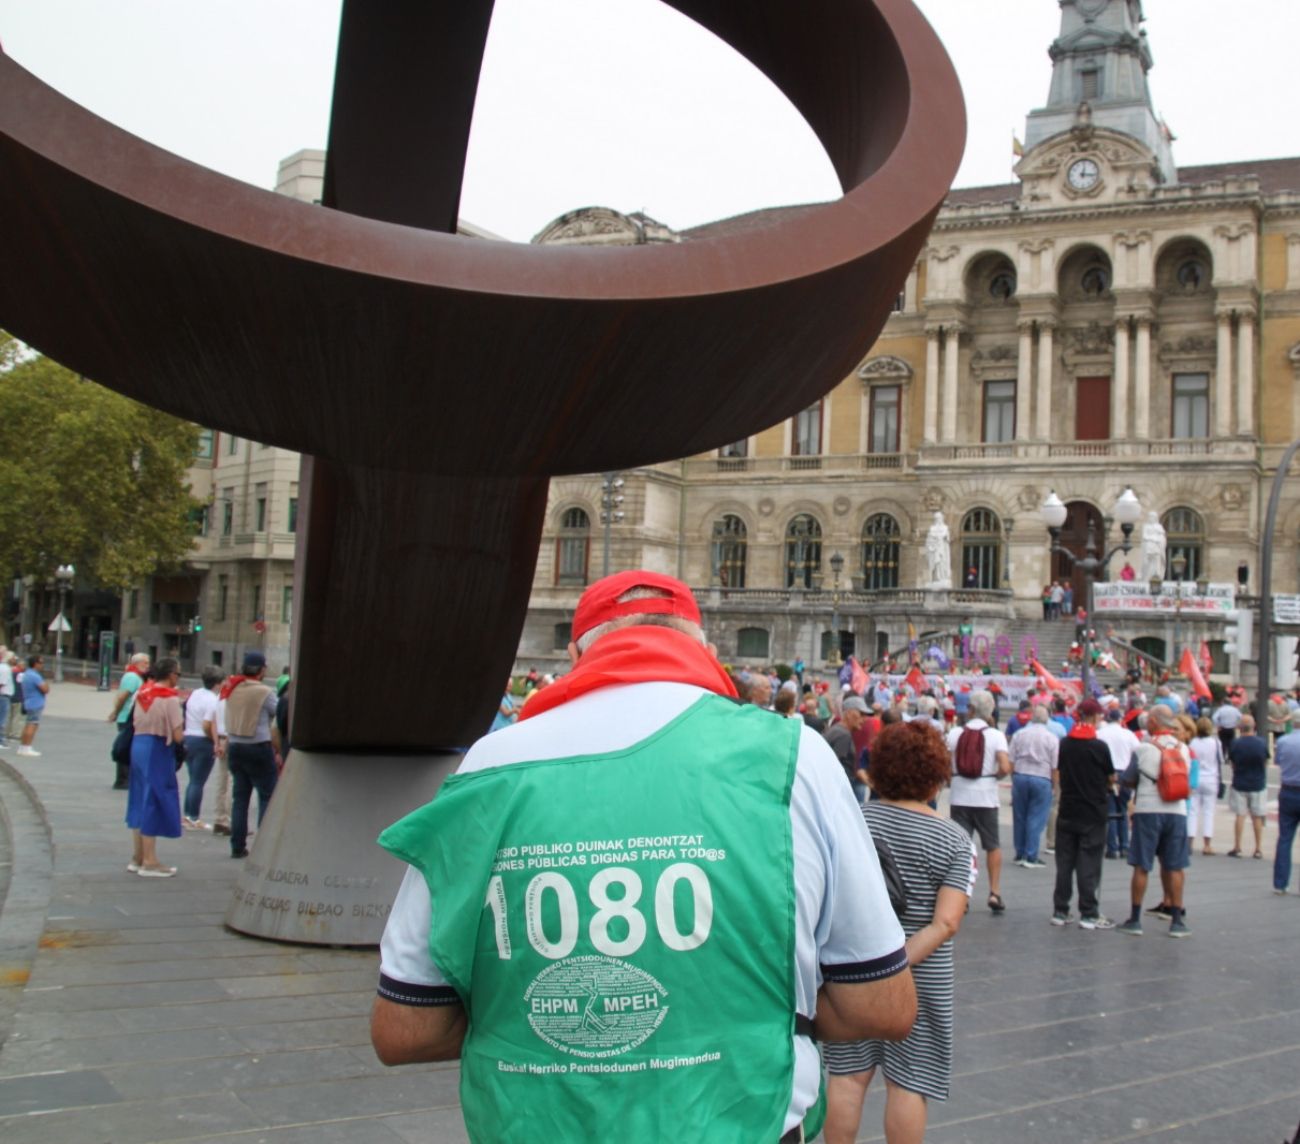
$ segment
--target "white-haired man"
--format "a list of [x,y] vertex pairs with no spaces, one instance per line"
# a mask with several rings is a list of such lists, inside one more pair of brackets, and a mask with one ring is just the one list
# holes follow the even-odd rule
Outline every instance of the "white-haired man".
[[[954,760],[950,799],[951,819],[973,836],[977,836],[985,852],[989,882],[988,906],[995,913],[1004,912],[1005,904],[1000,893],[1000,878],[1002,867],[998,820],[1000,801],[998,780],[1011,772],[1008,742],[1004,734],[991,724],[995,703],[994,696],[984,689],[970,694],[969,705],[970,716],[963,727],[955,727],[948,733],[947,744]],[[978,733],[982,739],[982,759],[979,777],[961,777],[957,768],[959,742],[968,731]]]
[[802,723],[734,702],[734,687],[704,640],[695,598],[682,582],[649,572],[626,572],[599,581],[584,593],[573,618],[572,671],[526,704],[519,723],[477,742],[434,801],[385,832],[380,842],[411,865],[386,927],[371,1039],[386,1064],[461,1057],[462,1106],[471,1138],[484,1141],[692,1139],[797,1140],[815,1104],[822,1070],[809,1033],[836,1040],[906,1036],[915,1014],[915,996],[904,945],[859,808],[824,740]]

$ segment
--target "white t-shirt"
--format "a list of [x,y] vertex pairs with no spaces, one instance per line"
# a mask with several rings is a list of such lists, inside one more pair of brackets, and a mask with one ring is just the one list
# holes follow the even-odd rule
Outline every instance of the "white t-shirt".
[[[997,781],[997,752],[1009,753],[1009,745],[1004,733],[990,726],[982,719],[972,718],[962,727],[955,727],[948,733],[946,742],[953,759],[953,777],[951,781],[950,805],[996,809],[1000,805]],[[984,753],[982,777],[978,779],[966,779],[956,774],[955,763],[955,752],[957,741],[966,729],[983,730],[983,741]]]
[[215,720],[218,701],[216,693],[206,688],[198,688],[191,693],[185,707],[185,718],[183,734],[187,736],[204,737],[203,722]]
[[1212,721],[1216,727],[1223,729],[1235,729],[1240,723],[1242,712],[1232,704],[1225,703],[1215,710],[1212,717]]
[[0,662],[0,695],[12,698],[15,693],[14,675],[10,666],[6,663]]
[[[906,965],[903,933],[889,902],[875,850],[859,806],[831,749],[819,734],[806,726],[802,727],[791,800],[795,888],[795,1003],[800,1014],[813,1015],[825,967],[832,980],[838,967],[862,980],[887,977]],[[638,743],[677,717],[708,692],[692,685],[656,682],[605,687],[574,699],[546,713],[488,735],[474,744],[458,769],[462,774],[516,762],[613,752]],[[390,981],[419,986],[445,986],[445,980],[428,953],[432,909],[427,886],[419,872],[410,867],[398,893],[381,942],[381,974]],[[819,1054],[810,1039],[795,1035],[795,1084],[783,1132],[800,1123],[816,1098],[821,1070]]]
[[1105,742],[1110,750],[1114,771],[1118,774],[1122,774],[1126,771],[1134,751],[1140,743],[1134,733],[1120,723],[1107,721],[1097,728],[1097,738]]

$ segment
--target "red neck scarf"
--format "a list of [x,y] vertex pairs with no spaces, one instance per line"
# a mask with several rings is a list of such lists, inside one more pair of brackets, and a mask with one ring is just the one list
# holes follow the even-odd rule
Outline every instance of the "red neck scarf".
[[164,699],[178,696],[178,691],[174,688],[166,686],[155,681],[147,681],[139,688],[136,694],[136,702],[140,709],[147,712],[154,701],[158,699]]
[[573,671],[537,693],[526,704],[518,719],[531,718],[580,696],[607,686],[643,682],[673,682],[691,684],[724,696],[737,698],[737,692],[730,678],[708,649],[686,634],[670,628],[645,625],[616,630],[601,638],[582,656]]
[[253,678],[243,675],[232,675],[225,680],[218,695],[218,700],[226,700],[233,691],[239,684]]
[[1067,734],[1067,738],[1089,740],[1097,738],[1097,730],[1095,726],[1081,722],[1076,722],[1072,729]]
[[134,674],[144,676],[144,672],[135,666],[128,665],[125,670],[124,674]]

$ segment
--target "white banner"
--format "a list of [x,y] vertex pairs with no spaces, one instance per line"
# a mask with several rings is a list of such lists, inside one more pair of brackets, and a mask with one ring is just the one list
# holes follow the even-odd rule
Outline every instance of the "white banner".
[[1273,618],[1275,623],[1300,624],[1300,595],[1276,594],[1272,596],[1273,604]]
[[1226,613],[1234,609],[1236,586],[1231,584],[1207,584],[1205,594],[1198,592],[1196,584],[1191,582],[1166,582],[1155,595],[1147,583],[1121,581],[1095,584],[1093,588],[1094,609],[1099,613],[1121,613],[1155,615],[1173,615],[1177,612],[1207,619],[1224,618]]

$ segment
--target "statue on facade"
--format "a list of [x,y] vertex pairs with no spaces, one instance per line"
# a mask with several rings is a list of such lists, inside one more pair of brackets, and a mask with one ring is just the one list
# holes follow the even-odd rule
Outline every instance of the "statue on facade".
[[950,533],[942,514],[936,510],[933,515],[933,521],[928,531],[925,546],[928,575],[928,587],[932,589],[949,589],[952,585],[951,572]]
[[1165,578],[1167,538],[1165,529],[1160,523],[1156,513],[1152,510],[1148,514],[1141,533],[1141,579],[1148,580],[1156,579],[1162,582]]

